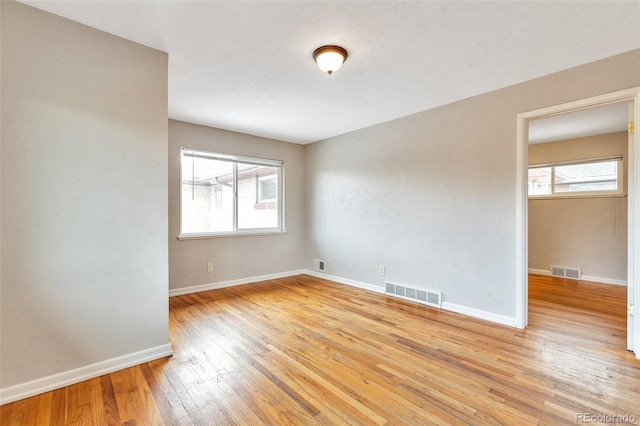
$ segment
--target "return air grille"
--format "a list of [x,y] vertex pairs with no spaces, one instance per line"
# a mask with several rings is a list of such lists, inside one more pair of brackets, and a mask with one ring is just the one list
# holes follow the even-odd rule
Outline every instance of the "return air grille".
[[551,275],[553,276],[579,280],[581,279],[581,270],[577,268],[573,268],[558,266],[551,266]]
[[441,305],[441,297],[440,293],[429,292],[428,294],[427,292],[427,304],[440,307]]
[[441,292],[439,292],[428,290],[423,290],[397,284],[387,282],[385,285],[385,294],[420,303],[434,307],[441,308],[442,302]]

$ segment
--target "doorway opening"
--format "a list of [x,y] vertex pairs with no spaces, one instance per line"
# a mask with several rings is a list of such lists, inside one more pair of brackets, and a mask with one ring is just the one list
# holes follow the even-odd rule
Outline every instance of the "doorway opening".
[[[637,122],[640,101],[640,87],[519,114],[518,118],[517,175],[518,179],[517,202],[517,247],[516,258],[517,282],[516,319],[518,328],[526,328],[528,321],[529,228],[529,181],[528,177],[530,128],[535,131],[536,121],[542,123],[543,119],[560,120],[571,115],[589,114],[589,110],[604,109],[627,108],[627,122]],[[635,290],[638,277],[639,261],[634,253],[640,253],[640,209],[636,206],[640,196],[640,174],[637,169],[640,164],[640,154],[637,149],[638,137],[637,133],[628,133],[627,139],[628,147],[623,167],[626,168],[626,207],[619,199],[623,196],[611,197],[614,201],[610,203],[626,210],[618,213],[618,220],[625,220],[628,229],[618,228],[618,247],[622,238],[626,235],[626,261],[627,303],[630,308],[627,319],[627,349],[636,351],[636,357],[640,358],[640,340],[634,331],[640,329],[638,316],[633,316],[633,308],[637,304],[638,294]],[[616,155],[592,156],[586,160],[616,161]],[[617,264],[617,271],[611,279],[620,284],[624,281],[620,272],[621,265]],[[560,191],[566,191],[567,185],[563,185],[556,178],[556,182],[549,182],[550,188],[559,183]],[[573,273],[576,265],[555,265]],[[595,165],[577,167],[582,170],[588,169],[595,170]],[[561,182],[563,173],[566,179],[566,170],[558,168]],[[558,167],[569,166],[565,163]],[[532,133],[532,138],[539,137]],[[596,275],[592,277],[607,278]],[[555,195],[549,195],[550,200]],[[592,268],[590,274],[595,274]],[[572,187],[579,188],[580,184]],[[624,137],[618,134],[618,138]]]
[[[577,339],[577,343],[589,344],[587,337],[618,347],[626,346],[627,227],[628,121],[629,102],[618,102],[529,121],[528,154],[528,306],[531,325],[544,328],[549,332],[566,336],[570,335],[583,336],[585,340]],[[559,316],[550,322],[542,312],[556,311]]]

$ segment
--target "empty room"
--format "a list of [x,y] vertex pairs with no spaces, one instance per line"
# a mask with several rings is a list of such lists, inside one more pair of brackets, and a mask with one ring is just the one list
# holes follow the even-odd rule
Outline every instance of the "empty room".
[[[0,1],[0,425],[236,425],[611,424],[640,424],[640,290],[640,140],[636,126],[640,112],[640,3],[632,1],[417,1],[413,2],[265,1]],[[613,128],[599,122],[613,108],[617,120]],[[598,128],[593,134],[574,132],[588,124]]]

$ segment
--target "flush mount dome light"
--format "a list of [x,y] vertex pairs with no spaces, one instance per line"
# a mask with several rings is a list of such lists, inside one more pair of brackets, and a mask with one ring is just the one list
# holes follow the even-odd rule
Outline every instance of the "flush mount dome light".
[[332,45],[318,47],[313,53],[313,57],[319,68],[330,75],[339,69],[347,58],[348,54],[344,48]]

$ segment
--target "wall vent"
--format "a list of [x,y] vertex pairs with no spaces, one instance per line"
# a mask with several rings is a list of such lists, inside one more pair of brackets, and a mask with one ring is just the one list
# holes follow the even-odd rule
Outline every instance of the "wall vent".
[[385,294],[416,302],[435,307],[441,308],[442,302],[442,296],[441,292],[417,289],[412,287],[386,282],[385,285]]
[[566,278],[569,278],[579,280],[581,279],[581,270],[576,268],[565,268],[565,274]]
[[553,276],[566,278],[580,280],[581,278],[581,270],[577,268],[573,268],[558,266],[551,266],[551,275]]
[[325,261],[317,259],[314,259],[314,270],[322,272],[326,271],[325,270]]

